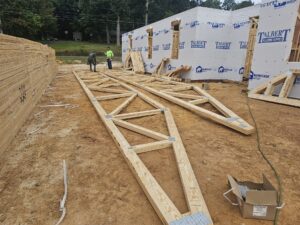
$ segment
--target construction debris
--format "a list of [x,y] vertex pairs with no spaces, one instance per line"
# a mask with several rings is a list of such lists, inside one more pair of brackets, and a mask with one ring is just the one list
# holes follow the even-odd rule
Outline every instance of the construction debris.
[[[93,105],[109,132],[112,136],[126,160],[133,173],[145,192],[153,207],[156,211],[163,223],[171,225],[180,224],[185,221],[193,221],[193,224],[201,224],[201,221],[206,222],[202,224],[213,225],[213,223],[192,168],[174,120],[171,111],[158,102],[148,97],[142,93],[127,85],[115,79],[102,74],[93,74],[93,77],[101,84],[106,83],[113,85],[119,85],[118,89],[114,90],[108,95],[98,97],[93,94],[92,90],[100,94],[104,94],[108,92],[106,88],[101,87],[91,90],[85,82],[86,73],[79,74],[74,71],[75,76]],[[147,168],[137,154],[166,148],[171,146],[174,152],[186,200],[190,212],[182,214],[173,203]],[[169,134],[166,135],[126,121],[126,119],[139,118],[149,116],[159,114],[163,116],[168,129]],[[149,137],[156,141],[144,144],[140,144],[131,146],[126,138],[118,127],[121,127],[141,135]],[[151,110],[127,113],[121,113],[135,98],[139,98],[153,107]],[[124,94],[128,94],[127,99],[110,113],[106,112],[99,101],[104,100],[116,99],[116,90],[118,90],[118,94],[120,98],[125,98]]]
[[[298,75],[299,77],[300,75],[300,71],[296,70],[294,70],[291,74],[287,75],[285,74],[277,76],[272,79],[268,82],[259,86],[251,91],[248,95],[248,97],[255,99],[272,102],[282,104],[293,106],[300,107],[300,100],[298,99],[293,99],[288,97],[290,93],[295,81]],[[274,95],[276,91],[276,87],[280,85],[282,85],[281,89],[278,95],[276,96],[272,96]]]

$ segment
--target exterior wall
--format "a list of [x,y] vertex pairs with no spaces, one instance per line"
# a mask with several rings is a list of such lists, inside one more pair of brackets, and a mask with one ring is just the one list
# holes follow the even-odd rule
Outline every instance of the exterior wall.
[[214,10],[210,10],[207,8],[198,7],[198,13],[197,17],[199,25],[196,29],[196,36],[194,37],[194,41],[200,41],[200,43],[205,43],[205,46],[198,46],[201,48],[194,48],[188,49],[188,51],[193,50],[192,52],[193,56],[189,58],[191,58],[192,63],[187,62],[186,64],[192,66],[191,74],[189,74],[189,78],[193,80],[206,79],[220,79],[225,74],[218,73],[219,67],[224,64],[228,50],[230,49],[231,44],[226,37],[228,36],[228,24],[230,21],[230,11]]
[[[178,60],[171,59],[167,67],[170,71],[181,65],[189,65],[193,67],[190,72],[186,73],[184,78],[188,78],[192,80],[219,79],[226,79],[236,81],[241,81],[243,76],[243,69],[245,62],[250,24],[249,17],[259,16],[258,30],[254,49],[254,53],[249,83],[249,88],[251,89],[261,84],[266,82],[274,76],[286,72],[292,68],[296,68],[300,69],[300,63],[289,63],[288,60],[291,48],[295,24],[298,13],[299,0],[271,0],[266,0],[261,4],[234,11],[227,11],[198,7],[192,9],[122,35],[123,61],[128,47],[128,35],[131,34],[133,38],[133,50],[137,50],[142,51],[143,58],[147,72],[152,72],[164,56],[170,58],[172,46],[172,38],[171,21],[177,19],[181,19],[180,32],[180,47]],[[153,55],[152,59],[147,59],[147,49],[148,41],[146,28],[153,27]],[[300,97],[300,79],[297,79],[290,96],[295,97]],[[277,33],[273,31],[281,31]]]
[[250,22],[249,17],[259,16],[259,5],[255,5],[255,6],[233,11],[231,15],[230,26],[228,36],[230,41],[232,42],[230,52],[229,50],[226,59],[225,64],[228,69],[228,71],[225,75],[223,79],[227,79],[237,81],[241,81],[243,78],[243,71],[246,58],[248,39],[250,27]]
[[[171,58],[172,42],[172,35],[171,22],[177,18],[181,18],[180,31],[180,41],[181,47],[179,51],[179,56],[177,60],[170,60],[170,63],[167,68],[170,70],[172,70],[181,65],[184,64],[190,65],[189,61],[191,54],[187,51],[186,47],[190,40],[194,39],[196,33],[196,29],[197,25],[192,22],[197,20],[194,18],[197,14],[197,7],[192,9],[184,12],[170,17],[152,24],[148,26],[143,27],[122,35],[122,60],[124,61],[126,53],[128,49],[129,45],[129,40],[128,35],[132,35],[133,42],[132,51],[141,51],[145,66],[146,71],[150,72],[154,71],[155,67],[159,64],[163,57]],[[146,31],[149,27],[153,27],[153,48],[152,59],[148,59],[148,35]]]
[[[251,75],[250,74],[249,88],[252,89],[257,86],[268,81],[273,77],[282,73],[286,73],[290,69],[300,67],[300,63],[288,63],[288,61],[292,45],[292,41],[299,7],[299,0],[275,1],[266,0],[260,6],[260,18],[258,28],[257,38],[255,46]],[[290,97],[296,97],[300,98],[300,79],[298,78],[290,94]]]
[[[180,32],[180,47],[178,59],[170,59],[170,63],[167,66],[168,70],[173,70],[177,67],[183,65],[189,65],[193,67],[190,72],[186,73],[184,78],[188,78],[192,80],[211,79],[227,79],[239,81],[243,78],[239,71],[244,64],[246,52],[246,48],[240,48],[240,41],[246,42],[248,37],[249,29],[249,16],[257,16],[259,7],[255,6],[247,9],[235,11],[240,12],[241,18],[237,19],[232,16],[232,12],[228,11],[199,7],[197,7],[149,25],[124,34],[122,36],[122,60],[124,61],[126,53],[129,46],[128,35],[132,35],[133,43],[133,51],[141,51],[145,65],[146,71],[151,73],[164,56],[170,58],[172,46],[172,36],[171,21],[177,19],[181,19]],[[152,27],[154,32],[153,41],[153,54],[152,59],[148,59],[147,52],[147,35],[146,28]],[[231,56],[231,52],[237,55],[237,59]],[[232,34],[238,34],[237,38]]]

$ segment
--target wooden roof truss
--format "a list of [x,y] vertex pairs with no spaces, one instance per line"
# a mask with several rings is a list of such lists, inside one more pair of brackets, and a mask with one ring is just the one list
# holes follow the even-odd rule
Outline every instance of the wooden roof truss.
[[[173,225],[185,224],[204,225],[213,225],[212,221],[200,189],[183,144],[172,115],[171,111],[158,102],[120,81],[100,73],[78,72],[73,71],[74,74],[96,111],[119,148],[121,152],[152,205],[164,224]],[[139,154],[166,148],[172,146],[178,168],[179,173],[189,212],[182,214],[179,211],[139,157]],[[128,120],[135,118],[142,118],[154,115],[160,114],[164,117],[169,133],[168,135],[132,123]],[[124,135],[120,131],[120,127],[151,138],[156,141],[147,144],[131,145]],[[126,113],[121,113],[135,98],[139,98],[151,105],[154,109],[150,110]],[[109,101],[115,99],[122,99],[126,99],[111,112],[106,112],[102,105],[102,101]]]
[[[196,85],[181,83],[151,76],[141,75],[137,75],[133,73],[126,71],[119,72],[115,71],[110,71],[105,74],[111,77],[122,81],[143,89],[153,94],[163,98],[189,110],[197,114],[206,118],[210,119],[215,122],[223,125],[247,135],[248,135],[254,132],[254,128],[244,120],[233,112],[212,96],[204,90],[197,86]],[[214,107],[218,113],[206,109],[202,106],[207,103]],[[192,94],[183,93],[187,91],[192,91]]]
[[[291,75],[284,74],[277,76],[273,78],[269,81],[268,82],[261,85],[249,92],[248,97],[255,99],[271,102],[288,105],[293,106],[300,107],[300,100],[298,99],[293,99],[288,97],[295,82],[297,77],[300,76],[300,71],[296,70],[294,70]],[[275,96],[274,93],[276,86],[280,86],[278,85],[282,85],[278,96]]]

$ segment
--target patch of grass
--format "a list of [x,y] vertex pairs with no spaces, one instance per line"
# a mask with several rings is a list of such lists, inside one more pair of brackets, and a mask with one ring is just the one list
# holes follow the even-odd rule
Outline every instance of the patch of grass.
[[[57,56],[56,58],[61,61],[65,64],[86,64],[87,62],[87,56]],[[106,57],[102,56],[97,56],[97,63],[106,63]],[[121,61],[121,57],[117,57],[119,56],[115,57],[114,57],[113,61]]]
[[114,44],[110,45],[97,43],[88,42],[72,41],[57,41],[55,42],[48,42],[43,44],[47,44],[54,49],[55,49],[57,57],[58,56],[87,56],[91,52],[96,52],[98,56],[103,56],[104,58],[104,52],[108,51],[107,50],[108,45],[114,53],[115,56],[121,56],[121,46],[119,46],[119,47]]

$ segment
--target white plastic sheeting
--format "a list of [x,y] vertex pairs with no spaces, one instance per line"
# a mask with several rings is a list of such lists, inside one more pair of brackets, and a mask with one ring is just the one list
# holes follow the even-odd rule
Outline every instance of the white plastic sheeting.
[[[171,22],[177,19],[181,19],[180,28],[180,46],[178,59],[171,59],[166,69],[173,70],[180,65],[188,65],[192,66],[191,71],[185,74],[185,78],[193,80],[218,79],[226,79],[236,81],[241,81],[243,76],[243,69],[245,62],[250,24],[249,17],[259,16],[258,30],[254,50],[254,54],[249,83],[249,88],[251,89],[262,83],[266,82],[274,76],[278,75],[283,72],[287,72],[291,68],[300,68],[300,63],[288,63],[296,20],[298,14],[299,0],[270,0],[254,6],[234,11],[228,11],[198,7],[189,10],[135,30],[122,35],[122,59],[124,60],[127,51],[129,47],[129,35],[132,35],[132,51],[141,51],[145,66],[146,72],[153,72],[154,68],[158,65],[163,57],[171,58],[172,44],[172,35]],[[148,59],[148,35],[145,29],[153,27],[153,54],[152,59]],[[294,88],[292,89],[291,96],[300,98],[300,82],[297,78]]]
[[[291,69],[299,67],[300,63],[290,63],[288,62],[291,49],[295,26],[298,14],[299,0],[273,1],[264,1],[260,6],[260,10],[259,14],[260,18],[258,28],[251,71],[249,84],[249,88],[251,89],[263,83],[265,83],[273,77],[283,73],[287,73]],[[298,77],[289,97],[296,97],[300,98],[300,81]]]

